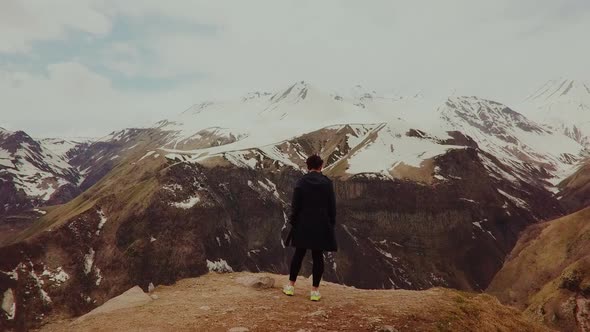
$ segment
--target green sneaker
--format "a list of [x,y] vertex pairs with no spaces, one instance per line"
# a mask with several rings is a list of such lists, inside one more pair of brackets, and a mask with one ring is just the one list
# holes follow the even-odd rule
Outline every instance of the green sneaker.
[[321,299],[321,295],[319,291],[311,291],[310,296],[310,300],[313,301],[319,301]]
[[293,296],[294,294],[294,286],[289,285],[285,285],[283,288],[283,293],[289,296]]

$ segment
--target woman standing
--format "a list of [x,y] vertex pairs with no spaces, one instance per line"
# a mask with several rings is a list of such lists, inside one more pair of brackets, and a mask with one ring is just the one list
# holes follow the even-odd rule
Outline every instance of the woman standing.
[[336,214],[334,189],[332,181],[322,173],[323,161],[319,155],[311,155],[306,162],[309,172],[297,181],[293,194],[291,221],[292,228],[286,243],[296,248],[290,267],[290,283],[284,287],[283,292],[290,296],[294,295],[294,286],[305,255],[308,249],[312,251],[313,265],[313,285],[310,297],[311,301],[319,301],[321,297],[318,289],[324,269],[323,251],[337,251],[334,228]]

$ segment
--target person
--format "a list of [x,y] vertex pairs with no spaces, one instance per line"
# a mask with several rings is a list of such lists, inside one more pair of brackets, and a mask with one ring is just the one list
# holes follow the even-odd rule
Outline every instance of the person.
[[286,244],[296,248],[290,266],[289,284],[284,286],[283,293],[290,296],[294,295],[295,289],[295,283],[307,250],[311,250],[313,262],[312,272],[313,282],[310,297],[311,301],[319,301],[321,297],[319,290],[319,286],[324,270],[324,251],[337,251],[337,245],[335,237],[336,209],[335,196],[333,182],[322,173],[323,161],[319,155],[315,154],[306,159],[307,168],[309,172],[299,179],[294,187],[291,210],[290,222],[292,226]]

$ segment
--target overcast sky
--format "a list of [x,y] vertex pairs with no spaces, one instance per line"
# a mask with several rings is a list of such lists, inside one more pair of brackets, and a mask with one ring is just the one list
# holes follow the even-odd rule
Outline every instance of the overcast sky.
[[180,112],[192,104],[205,100],[239,96],[250,91],[282,89],[297,80],[305,80],[323,90],[345,89],[359,84],[372,89],[402,93],[451,91],[488,98],[514,105],[546,81],[555,78],[590,79],[590,1],[586,0],[427,0],[399,1],[387,0],[207,1],[185,0],[1,0],[0,8],[0,127],[24,130],[34,136],[100,136],[119,128],[147,125]]

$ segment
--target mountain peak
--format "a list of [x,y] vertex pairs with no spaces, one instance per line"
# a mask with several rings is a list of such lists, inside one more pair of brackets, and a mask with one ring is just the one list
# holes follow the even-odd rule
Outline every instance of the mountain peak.
[[373,98],[377,96],[377,92],[374,90],[369,89],[359,84],[356,84],[350,91],[351,96],[356,99],[369,99]]
[[482,98],[475,96],[449,96],[447,99],[446,105],[452,108],[464,109],[473,111],[474,112],[479,112],[483,110],[487,110],[489,112],[497,112],[507,108],[506,106],[501,103],[495,101]]
[[290,86],[285,90],[281,92],[280,91],[274,94],[270,99],[271,101],[276,103],[283,100],[287,100],[293,102],[298,102],[307,98],[308,92],[316,89],[312,85],[305,81],[298,81]]
[[501,103],[473,96],[460,96],[458,97],[449,97],[445,105],[441,109],[444,118],[454,123],[454,127],[460,127],[460,122],[465,121],[481,129],[484,133],[497,135],[498,134],[504,135],[512,128],[519,128],[524,131],[541,133],[544,132],[537,124],[531,121],[521,114]]
[[242,97],[242,101],[245,102],[258,99],[267,97],[272,95],[272,93],[264,91],[252,91],[254,92],[249,92],[245,95]]
[[544,102],[560,100],[590,100],[590,83],[584,81],[560,78],[560,79],[550,80],[525,99],[525,101],[534,102]]

